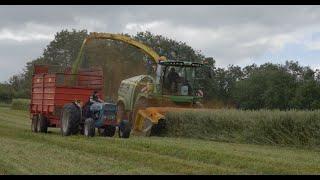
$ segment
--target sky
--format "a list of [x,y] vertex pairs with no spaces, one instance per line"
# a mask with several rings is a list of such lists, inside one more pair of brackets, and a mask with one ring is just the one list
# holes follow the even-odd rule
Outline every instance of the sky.
[[233,6],[211,5],[202,6],[198,5],[165,5],[161,6],[121,5],[103,5],[95,6],[91,5],[47,6],[41,5],[10,6],[0,5],[0,82],[7,81],[12,75],[22,72],[26,62],[30,61],[41,56],[44,49],[54,37],[55,34],[63,29],[86,29],[90,32],[128,33],[133,35],[141,31],[149,31],[155,34],[162,35],[178,41],[183,41],[206,56],[214,58],[218,67],[226,67],[231,64],[238,65],[242,67],[255,63],[259,65],[266,62],[283,63],[287,60],[298,61],[301,65],[308,66],[314,69],[320,68],[320,6],[289,5],[273,6],[238,5]]

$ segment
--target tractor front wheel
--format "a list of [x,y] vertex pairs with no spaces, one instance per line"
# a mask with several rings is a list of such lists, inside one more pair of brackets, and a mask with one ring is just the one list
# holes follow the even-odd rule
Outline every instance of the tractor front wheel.
[[129,121],[125,120],[122,120],[119,125],[119,131],[118,131],[120,139],[121,138],[129,138],[131,131],[131,127]]
[[99,127],[98,132],[100,136],[108,137],[112,137],[114,136],[116,131],[116,127],[111,125],[109,125],[104,128],[100,128]]
[[85,120],[84,129],[84,135],[88,137],[92,137],[95,136],[95,127],[94,120],[92,118],[88,118]]

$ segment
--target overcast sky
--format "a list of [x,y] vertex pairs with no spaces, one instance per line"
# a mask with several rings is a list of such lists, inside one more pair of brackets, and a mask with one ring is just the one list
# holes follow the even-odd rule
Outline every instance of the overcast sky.
[[11,76],[22,71],[26,62],[41,56],[43,50],[54,37],[55,33],[64,29],[87,29],[90,33],[91,31],[135,34],[136,32],[148,30],[155,34],[160,34],[179,41],[184,41],[195,49],[200,51],[206,56],[210,56],[216,59],[217,66],[224,67],[230,64],[245,66],[253,63],[260,64],[267,62],[283,63],[287,60],[297,60],[303,65],[308,65],[315,69],[320,67],[320,6],[199,6],[173,6],[169,5],[161,6],[88,6],[32,6],[0,6],[0,82],[6,81]]

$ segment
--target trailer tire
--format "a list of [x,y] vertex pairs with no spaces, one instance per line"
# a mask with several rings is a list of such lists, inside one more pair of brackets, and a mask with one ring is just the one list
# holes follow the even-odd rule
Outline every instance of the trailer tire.
[[75,104],[71,103],[64,105],[61,115],[60,121],[61,123],[61,134],[64,136],[68,136],[73,134],[77,134],[79,131],[80,120],[81,114],[80,110]]
[[88,118],[85,120],[84,129],[84,135],[88,137],[92,137],[95,136],[95,127],[94,120],[92,118]]
[[33,115],[31,125],[31,131],[36,133],[37,131],[38,117],[37,115]]
[[46,133],[47,133],[48,125],[47,118],[44,116],[40,114],[38,117],[37,126],[37,132]]
[[119,134],[119,138],[129,138],[131,131],[131,126],[129,122],[130,121],[124,120],[122,120],[119,125],[119,129],[118,134]]

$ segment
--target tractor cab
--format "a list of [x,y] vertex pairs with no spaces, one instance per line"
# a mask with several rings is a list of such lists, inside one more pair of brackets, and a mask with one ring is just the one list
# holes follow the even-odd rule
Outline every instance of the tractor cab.
[[197,81],[197,76],[199,73],[200,67],[202,67],[201,63],[188,62],[180,61],[173,61],[167,60],[169,61],[161,61],[158,63],[156,77],[156,84],[158,84],[158,88],[162,95],[183,96],[196,96],[200,89],[199,85]]

